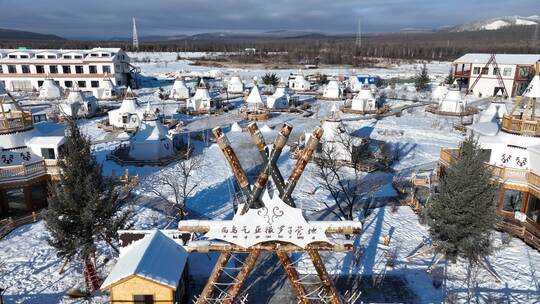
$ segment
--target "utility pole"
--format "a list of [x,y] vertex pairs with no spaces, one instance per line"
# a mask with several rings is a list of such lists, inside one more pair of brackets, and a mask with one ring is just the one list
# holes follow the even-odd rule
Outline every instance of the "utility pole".
[[137,32],[136,23],[135,17],[133,17],[133,48],[136,50],[140,49],[139,48],[139,43],[138,36]]

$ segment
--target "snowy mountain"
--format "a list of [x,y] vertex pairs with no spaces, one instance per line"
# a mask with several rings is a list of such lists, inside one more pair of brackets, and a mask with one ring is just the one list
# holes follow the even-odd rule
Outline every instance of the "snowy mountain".
[[540,16],[536,15],[527,17],[517,16],[510,16],[498,17],[475,22],[467,23],[462,25],[450,27],[446,29],[446,31],[455,32],[476,31],[483,30],[497,30],[509,26],[524,26],[537,25],[540,21]]

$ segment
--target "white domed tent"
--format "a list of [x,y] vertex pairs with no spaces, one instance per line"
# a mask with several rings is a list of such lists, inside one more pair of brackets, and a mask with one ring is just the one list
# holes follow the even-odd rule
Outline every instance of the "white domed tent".
[[444,98],[440,101],[439,106],[439,111],[443,112],[456,113],[462,113],[466,111],[467,105],[466,101],[462,98],[460,90],[457,88],[450,88]]
[[273,95],[267,97],[267,104],[268,108],[279,109],[284,109],[289,108],[290,104],[289,105],[289,100],[290,98],[287,91],[287,87],[283,79],[284,78],[282,78],[275,91]]
[[376,99],[371,91],[368,87],[364,86],[364,88],[357,93],[354,97],[351,103],[351,110],[356,111],[364,112],[375,111],[376,109]]
[[45,78],[45,79],[39,91],[39,99],[47,100],[51,100],[60,99],[62,96],[62,90],[60,86],[51,78]]
[[82,105],[85,101],[81,91],[78,89],[74,89],[69,92],[67,99],[61,101],[58,105],[58,111],[60,112],[60,116],[72,117],[76,118],[83,115],[79,113]]
[[108,112],[109,124],[115,128],[130,129],[134,129],[138,128],[141,122],[143,116],[144,110],[138,103],[135,95],[130,88],[128,88],[125,96],[119,109],[112,110]]
[[211,98],[207,87],[202,78],[199,84],[196,89],[195,95],[192,97],[187,99],[186,106],[187,109],[193,111],[205,111],[211,109]]
[[304,91],[308,91],[311,89],[311,85],[309,81],[305,79],[304,75],[300,73],[295,75],[291,75],[289,78],[289,88],[294,91],[300,91],[300,92]]
[[228,93],[235,94],[239,94],[243,93],[244,89],[244,85],[239,76],[232,76],[228,84],[227,89]]
[[447,93],[448,93],[448,87],[442,84],[440,84],[433,89],[432,88],[431,99],[439,102],[439,101],[443,100]]
[[182,78],[176,78],[176,79],[170,92],[169,96],[171,99],[178,100],[185,100],[189,98],[190,97],[190,93],[189,89]]
[[334,99],[338,100],[342,98],[342,90],[340,86],[339,81],[336,79],[331,79],[328,83],[324,89],[323,96],[323,98],[328,99]]
[[97,95],[96,97],[100,100],[113,100],[117,98],[118,96],[118,90],[109,77],[105,77],[102,82],[102,85],[95,91],[97,91]]
[[132,159],[144,161],[149,161],[158,160],[172,156],[175,152],[172,140],[168,135],[168,129],[157,118],[155,114],[146,112],[144,116],[145,116],[138,130],[130,139],[130,144],[129,155]]
[[258,86],[255,84],[252,89],[247,99],[246,100],[247,105],[250,110],[257,110],[265,107],[265,104],[260,93]]

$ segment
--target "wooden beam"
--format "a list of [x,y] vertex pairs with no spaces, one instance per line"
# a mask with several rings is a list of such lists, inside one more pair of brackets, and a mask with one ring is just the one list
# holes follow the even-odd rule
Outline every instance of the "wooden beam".
[[318,274],[320,279],[330,298],[330,304],[340,304],[340,298],[334,285],[333,282],[327,272],[323,262],[317,250],[313,249],[307,249],[306,251],[310,257]]
[[219,257],[207,282],[204,288],[196,302],[196,304],[204,304],[208,303],[207,298],[211,297],[214,289],[214,285],[219,279],[223,271],[223,269],[229,260],[231,253],[229,252],[222,252]]
[[307,296],[307,293],[304,286],[299,282],[299,275],[293,265],[289,257],[286,252],[280,251],[276,251],[276,254],[280,260],[291,283],[291,284],[296,292],[299,303],[304,304],[309,304],[310,302]]
[[228,296],[227,298],[223,300],[223,304],[232,304],[238,295],[243,285],[248,277],[254,266],[260,254],[261,250],[253,250],[249,252],[249,253],[244,262],[243,266],[240,270],[236,277],[233,285],[227,290]]

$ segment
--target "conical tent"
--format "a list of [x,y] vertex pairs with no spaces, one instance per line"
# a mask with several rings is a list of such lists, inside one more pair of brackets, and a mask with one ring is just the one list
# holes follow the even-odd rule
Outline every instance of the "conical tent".
[[97,98],[103,100],[111,100],[117,98],[118,93],[116,88],[112,81],[109,77],[105,77],[102,82],[102,85],[98,90]]
[[139,126],[144,109],[139,105],[136,97],[134,92],[128,87],[124,98],[121,105],[119,109],[112,110],[108,112],[109,124],[112,126],[119,128],[135,128]]
[[242,93],[244,90],[244,86],[239,76],[232,76],[229,82],[227,87],[227,91],[230,93],[237,94]]
[[207,87],[202,78],[196,90],[195,95],[187,100],[186,107],[191,110],[196,111],[205,110],[209,110],[211,107],[211,97]]
[[366,87],[363,87],[355,96],[352,101],[351,106],[351,110],[358,111],[372,111],[376,109],[376,99],[370,89]]
[[341,98],[342,94],[341,89],[339,83],[336,79],[331,79],[324,89],[323,96],[324,98],[339,99]]
[[540,75],[536,74],[531,81],[526,89],[522,95],[525,97],[531,98],[535,98],[540,99]]
[[464,112],[466,109],[466,101],[462,98],[460,90],[457,88],[450,88],[444,99],[440,102],[439,106],[439,110],[443,112],[460,113]]
[[59,85],[56,84],[53,79],[49,78],[46,78],[43,83],[39,91],[39,94],[38,98],[41,99],[51,100],[56,99],[60,99],[62,96],[62,91]]
[[250,108],[252,108],[256,109],[261,108],[265,106],[265,104],[262,99],[262,97],[259,90],[257,85],[255,85],[252,89],[247,99],[246,98],[246,102]]
[[129,156],[134,159],[139,160],[156,160],[174,155],[174,150],[172,140],[167,135],[169,130],[153,115],[147,115],[148,119],[144,119],[139,129],[130,140],[130,147]]
[[177,100],[184,100],[190,97],[190,92],[183,79],[181,78],[177,78],[174,83],[170,93],[170,98]]

